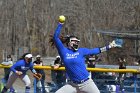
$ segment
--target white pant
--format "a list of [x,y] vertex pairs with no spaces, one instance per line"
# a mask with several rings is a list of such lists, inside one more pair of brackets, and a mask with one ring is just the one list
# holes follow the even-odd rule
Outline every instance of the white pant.
[[6,85],[6,88],[9,89],[13,84],[17,78],[20,78],[25,84],[25,86],[29,86],[30,88],[31,82],[28,76],[28,75],[25,74],[21,75],[20,76],[15,73],[11,73],[11,74]]
[[88,80],[83,83],[79,84],[69,83],[65,85],[54,93],[100,93],[99,89],[97,87],[93,81],[94,80],[90,79]]

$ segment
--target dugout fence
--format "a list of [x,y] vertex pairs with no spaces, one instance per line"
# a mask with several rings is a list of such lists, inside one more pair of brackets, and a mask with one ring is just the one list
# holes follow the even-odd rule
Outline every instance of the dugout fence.
[[[115,80],[111,77],[113,76],[108,76],[102,73],[114,72],[112,73],[126,73],[128,74],[129,73],[133,75],[131,77],[127,77],[125,81],[123,82],[127,84],[127,86],[125,86],[127,92],[124,93],[140,93],[140,78],[139,76],[140,72],[139,70],[135,68],[120,69],[116,69],[110,68],[112,69],[104,68],[87,68],[88,71],[101,73],[98,77],[97,79],[96,77],[95,83],[100,84],[101,84],[102,87],[100,88],[101,87],[97,85],[99,88],[101,92],[102,93],[107,93],[106,89],[107,88],[102,85],[107,85],[107,83],[111,85],[114,84]],[[35,69],[39,69],[50,70],[65,70],[65,68],[63,67],[61,67],[57,69],[55,69],[50,66],[34,66]],[[0,65],[0,68],[8,68],[11,66],[6,66]],[[121,93],[121,92],[117,90],[117,89],[118,88],[116,84],[116,90],[115,93]],[[34,83],[34,93],[36,93],[35,89],[36,87],[35,88],[36,84],[35,86],[36,83]],[[134,85],[132,86],[128,86],[130,82],[131,85]],[[108,91],[108,93],[113,93],[115,92],[112,92]]]

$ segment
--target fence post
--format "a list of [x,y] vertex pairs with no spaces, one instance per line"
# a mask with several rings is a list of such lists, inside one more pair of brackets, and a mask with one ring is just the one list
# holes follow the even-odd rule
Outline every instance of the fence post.
[[138,92],[137,91],[137,74],[134,74],[134,93]]
[[36,78],[34,78],[34,85],[33,83],[34,87],[34,93],[36,93]]

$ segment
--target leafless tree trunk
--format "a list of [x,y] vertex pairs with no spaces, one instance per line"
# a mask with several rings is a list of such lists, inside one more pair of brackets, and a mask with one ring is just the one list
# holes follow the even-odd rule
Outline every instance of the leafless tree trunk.
[[[113,39],[108,36],[104,36],[94,31],[99,30],[97,29],[104,30],[117,30],[121,32],[124,31],[134,31],[140,29],[140,0],[0,0],[0,44],[1,42],[0,50],[5,50],[9,52],[7,53],[15,55],[19,48],[26,48],[35,55],[40,54],[44,56],[53,56],[57,55],[57,51],[54,47],[53,49],[48,42],[49,40],[49,35],[53,33],[56,27],[57,23],[57,19],[59,15],[66,15],[66,21],[62,31],[63,35],[71,34],[78,35],[81,40],[80,46],[84,47],[88,47],[90,48],[102,46],[109,43]],[[129,55],[134,52],[134,46],[133,48],[134,42],[131,40],[125,40],[125,44],[123,50],[114,50],[118,52],[111,51],[102,54],[105,62],[109,61],[113,63],[112,60],[115,61],[116,57],[120,55],[119,52],[123,52],[121,55],[126,55],[130,61],[134,60]]]

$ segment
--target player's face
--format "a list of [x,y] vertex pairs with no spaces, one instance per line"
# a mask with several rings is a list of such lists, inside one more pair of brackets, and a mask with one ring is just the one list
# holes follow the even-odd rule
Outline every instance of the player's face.
[[27,58],[26,56],[25,60],[27,63],[32,62],[32,56],[31,58]]
[[70,38],[69,47],[71,47],[72,50],[73,48],[76,52],[78,49],[78,48],[80,40],[76,38]]
[[12,58],[7,58],[8,61],[12,61]]
[[37,61],[41,61],[39,60],[42,58],[38,57],[36,59]]

